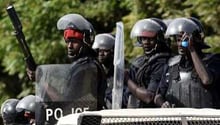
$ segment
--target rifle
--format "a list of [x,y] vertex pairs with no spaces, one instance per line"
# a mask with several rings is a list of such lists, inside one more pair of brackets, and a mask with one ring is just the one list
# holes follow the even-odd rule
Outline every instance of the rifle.
[[18,41],[25,57],[24,59],[28,68],[32,71],[35,71],[37,66],[30,51],[28,46],[27,45],[24,34],[23,35],[22,29],[22,25],[13,6],[11,5],[10,4],[7,8],[7,11],[11,21],[13,25],[15,30],[15,34]]

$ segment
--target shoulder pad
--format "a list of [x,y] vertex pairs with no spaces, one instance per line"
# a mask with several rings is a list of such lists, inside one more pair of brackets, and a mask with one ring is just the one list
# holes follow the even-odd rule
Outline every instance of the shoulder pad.
[[81,65],[88,63],[94,63],[95,65],[95,59],[94,59],[90,57],[82,57],[84,58],[79,58],[79,59],[73,62],[72,61],[72,66],[75,66],[78,65],[76,66]]
[[168,62],[168,66],[172,66],[179,63],[181,59],[181,57],[182,56],[179,55],[175,56],[169,59]]
[[149,59],[148,63],[152,63],[156,60],[162,60],[160,59],[164,60],[165,58],[165,60],[169,58],[170,56],[170,54],[168,53],[158,53],[154,55]]
[[141,56],[140,56],[134,59],[132,59],[131,64],[132,65],[136,67],[139,67],[143,65],[145,61],[145,56],[143,55]]
[[210,54],[205,54],[205,57],[203,59],[204,61],[217,60],[219,61],[220,59],[220,53],[214,54],[212,54],[208,53]]
[[89,61],[90,58],[89,57],[85,57],[84,58],[80,58],[74,62],[78,63],[83,63]]

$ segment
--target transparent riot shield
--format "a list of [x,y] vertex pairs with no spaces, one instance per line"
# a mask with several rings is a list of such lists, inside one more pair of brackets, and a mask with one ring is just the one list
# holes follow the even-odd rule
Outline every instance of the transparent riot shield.
[[37,124],[55,124],[59,118],[63,116],[68,114],[82,112],[88,110],[96,110],[97,106],[97,83],[98,85],[97,76],[97,69],[94,65],[88,64],[84,64],[83,66],[79,66],[79,64],[58,64],[54,65],[41,65],[37,67],[36,74],[36,85],[37,107],[35,116]]

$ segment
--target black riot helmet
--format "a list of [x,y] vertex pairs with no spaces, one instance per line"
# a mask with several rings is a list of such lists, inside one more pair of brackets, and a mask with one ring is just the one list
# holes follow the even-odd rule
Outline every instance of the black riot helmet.
[[[200,26],[202,26],[201,23],[195,22],[195,19],[183,18],[177,18],[173,20],[169,25],[166,31],[165,36],[167,37],[176,36],[174,35],[179,35],[181,33],[193,34],[195,36],[202,38],[201,34],[203,34],[203,30],[201,29],[204,29]],[[198,41],[195,41],[195,42],[199,48],[203,49],[208,48],[210,47],[204,43],[203,39],[202,39]]]
[[163,22],[164,21],[158,18],[153,18],[155,17],[151,18],[149,18],[157,22],[161,27],[161,31],[165,34],[167,27],[167,25]]
[[[131,38],[138,37],[150,37],[156,35],[157,37],[157,42],[162,42],[161,39],[163,39],[164,35],[164,33],[163,35],[164,29],[165,27],[161,25],[156,21],[160,20],[155,18],[150,18],[148,19],[143,19],[136,22],[131,31],[130,36]],[[139,44],[141,44],[140,42]]]
[[[162,24],[162,21],[158,21],[161,19],[153,18],[150,18],[146,19],[142,19],[136,22],[131,31],[130,36],[132,38],[137,37],[135,38],[144,37],[155,37],[156,39],[156,44],[164,44],[165,45],[164,43],[166,42],[164,38],[164,33],[166,26]],[[145,54],[149,54],[153,52],[153,50],[156,50],[157,45],[155,47],[155,48],[149,51],[145,51]],[[136,46],[142,46],[142,44],[138,39],[138,43],[137,41]],[[166,47],[167,49],[167,44]]]
[[163,19],[163,21],[166,25],[168,27],[170,23],[171,23],[173,19]]
[[205,48],[210,48],[210,46],[206,44],[205,45],[204,38],[205,40],[205,35],[204,28],[200,20],[194,17],[189,17],[189,19],[193,21],[199,28],[199,30],[198,31],[202,41],[199,43],[201,47],[202,48],[207,49]]
[[106,33],[101,33],[103,34],[99,34],[95,36],[95,40],[93,45],[92,48],[98,52],[98,60],[107,67],[111,66],[113,64],[114,52],[115,38],[112,34]]
[[204,32],[204,28],[202,24],[197,18],[193,17],[189,17],[188,19],[192,20],[195,24],[196,22],[196,24],[198,27],[199,28],[198,31],[203,39],[205,37]]
[[[164,36],[166,32],[167,28],[167,27],[169,24],[168,25],[169,22],[165,22],[164,20],[157,18],[149,18],[155,21],[161,26],[161,30],[163,33],[162,35],[161,33],[160,39],[161,37],[161,41],[165,43],[167,47],[170,47],[171,41],[169,38],[165,38],[165,36]],[[170,21],[171,23],[171,20],[169,20]]]
[[7,100],[2,104],[1,109],[1,114],[5,125],[6,124],[10,124],[15,123],[15,120],[17,119],[15,119],[17,116],[16,108],[15,108],[17,104],[19,101],[20,100],[14,99],[9,99]]
[[[94,28],[91,23],[82,16],[78,14],[68,14],[63,16],[58,20],[57,25],[58,30],[64,30],[64,37],[64,38],[68,36],[65,36],[66,35],[73,35],[73,36],[78,38],[82,38],[84,43],[90,47],[91,47],[94,41],[94,39],[95,33]],[[71,30],[75,31],[73,33]],[[71,32],[67,32],[69,31],[70,31]],[[65,34],[65,30],[66,32]]]
[[3,120],[3,121],[5,125],[10,125],[8,124],[12,125],[23,124],[27,124],[28,122],[28,121],[24,116],[23,112],[17,112],[16,110],[16,106],[19,102],[19,100],[17,99],[9,99],[5,101],[1,106],[1,113]]
[[177,18],[173,20],[169,25],[166,31],[165,36],[169,37],[170,36],[175,35],[179,35],[181,31],[182,32],[185,32],[191,34],[195,32],[198,32],[199,27],[192,21],[186,18]]
[[101,33],[103,34],[99,34],[95,36],[94,44],[93,44],[92,48],[95,49],[107,49],[113,51],[114,51],[115,39],[111,34],[105,33]]
[[36,101],[35,101],[36,99],[34,95],[30,95],[23,97],[16,106],[16,111],[19,112],[24,112],[25,117],[30,118],[34,118],[36,105]]

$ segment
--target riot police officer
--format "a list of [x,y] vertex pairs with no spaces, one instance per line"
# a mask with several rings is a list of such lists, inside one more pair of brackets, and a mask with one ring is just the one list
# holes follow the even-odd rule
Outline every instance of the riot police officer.
[[[104,96],[106,85],[106,80],[103,68],[100,64],[96,59],[97,54],[96,53],[92,48],[93,42],[94,42],[95,32],[93,27],[91,23],[82,16],[78,14],[67,14],[62,17],[58,20],[57,25],[58,30],[63,30],[63,36],[67,46],[67,50],[69,59],[72,60],[72,66],[76,65],[79,70],[78,72],[79,76],[75,74],[76,79],[74,78],[72,79],[78,80],[82,80],[82,85],[84,81],[88,82],[83,84],[89,84],[96,86],[95,90],[98,90],[94,93],[97,97],[97,102],[98,100],[97,108],[98,110],[102,109],[102,108],[104,104]],[[93,74],[89,74],[89,71],[85,72],[87,70],[92,70]],[[77,73],[77,70],[73,72]],[[81,74],[83,71],[84,73],[85,74]],[[71,93],[71,89],[70,92],[68,93]],[[96,82],[98,83],[93,83]]]
[[[104,104],[104,98],[106,85],[106,81],[105,74],[103,68],[100,64],[96,58],[97,54],[92,48],[92,45],[94,41],[95,32],[93,27],[91,23],[82,16],[78,14],[66,14],[60,18],[57,22],[57,26],[58,30],[62,31],[64,40],[66,44],[67,50],[67,55],[70,61],[70,64],[49,65],[50,66],[42,65],[38,65],[36,72],[36,89],[37,96],[38,94],[41,99],[38,104],[42,104],[44,110],[39,106],[41,112],[37,111],[40,117],[36,116],[36,122],[41,122],[38,124],[55,124],[58,118],[68,114],[73,113],[80,112],[84,110],[99,110],[103,108]],[[48,109],[52,109],[51,113],[58,109],[61,109],[59,116],[54,115],[56,114],[51,115],[45,111]]]
[[144,51],[144,55],[141,56],[135,59],[132,63],[129,71],[129,75],[126,75],[125,80],[127,83],[129,89],[134,96],[140,100],[138,107],[155,107],[153,101],[155,94],[157,88],[162,74],[164,65],[166,64],[168,59],[170,55],[170,50],[166,43],[166,41],[164,37],[165,29],[166,31],[166,26],[163,22],[162,20],[155,18],[149,18],[147,19],[143,19],[136,22],[132,29],[130,34],[131,38],[132,38],[136,37],[138,42],[135,44],[142,47]]
[[19,112],[16,111],[16,107],[19,102],[19,100],[17,99],[7,99],[1,106],[1,113],[3,120],[4,125],[16,125],[21,124],[19,125],[25,124],[23,125],[28,124],[28,119],[24,117],[24,113],[23,111]]
[[[102,65],[105,71],[107,80],[107,88],[105,92],[105,102],[107,110],[112,108],[112,93],[113,85],[114,67],[113,63],[114,57],[114,52],[115,38],[112,34],[106,33],[102,33],[95,36],[95,40],[93,45],[92,48],[97,51],[98,55],[98,57],[97,57],[99,61]],[[123,93],[122,108],[125,108],[126,106],[126,100],[125,93]],[[126,89],[126,87],[124,87],[124,92]]]
[[155,103],[162,107],[182,107],[205,108],[219,108],[219,96],[217,88],[217,80],[219,76],[219,68],[217,63],[219,63],[213,54],[206,54],[201,51],[209,47],[204,41],[203,31],[200,21],[190,18],[189,19],[185,18],[177,18],[172,21],[168,27],[166,32],[166,36],[170,37],[174,37],[176,43],[178,48],[179,55],[172,57],[169,61],[167,69],[163,76],[160,86],[158,90],[158,93],[155,98]]
[[107,75],[108,76],[112,76],[113,72],[113,63],[114,49],[115,39],[113,35],[108,33],[102,33],[95,36],[95,38],[94,43],[92,47],[93,49],[97,51],[98,55],[98,59],[99,61],[103,66]]

